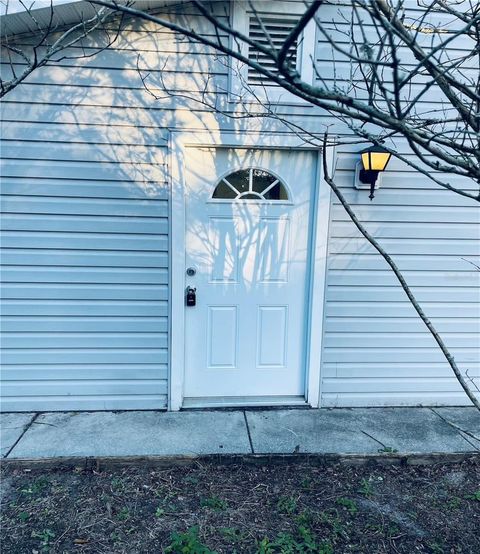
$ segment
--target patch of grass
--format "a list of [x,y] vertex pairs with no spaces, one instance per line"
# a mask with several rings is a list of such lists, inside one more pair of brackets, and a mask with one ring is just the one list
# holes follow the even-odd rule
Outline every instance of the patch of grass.
[[231,542],[236,543],[245,540],[246,534],[237,528],[231,527],[223,527],[218,530],[222,536]]
[[460,498],[455,496],[453,497],[448,499],[446,502],[447,507],[452,510],[455,510],[460,508],[463,502],[464,501]]
[[128,507],[122,507],[120,511],[117,514],[117,519],[121,521],[127,521],[131,516],[130,511]]
[[304,510],[298,515],[295,518],[296,523],[300,526],[311,527],[315,520],[315,517],[311,510],[307,509],[305,510]]
[[42,548],[42,552],[47,552],[49,551],[52,539],[57,535],[50,529],[45,529],[41,531],[32,531],[31,537],[40,539],[40,545]]
[[436,541],[429,543],[429,547],[431,550],[432,554],[444,554],[445,550],[443,544],[440,542]]
[[336,499],[336,503],[341,506],[345,507],[350,514],[355,514],[358,512],[358,508],[356,502],[351,499],[345,497],[341,497]]
[[297,500],[292,495],[287,497],[282,497],[278,500],[277,504],[277,508],[279,512],[287,514],[292,514],[296,511],[297,507]]
[[307,490],[311,490],[314,488],[314,484],[311,478],[307,477],[306,477],[302,480],[301,485],[302,489]]
[[368,498],[372,496],[373,496],[373,488],[372,483],[368,480],[364,478],[361,481],[361,485],[358,491],[361,494]]
[[211,550],[201,542],[198,535],[199,531],[198,526],[195,526],[188,529],[187,531],[182,533],[176,532],[172,534],[170,545],[165,550],[165,554],[216,554],[216,552]]
[[268,538],[264,538],[257,543],[257,554],[333,554],[333,548],[330,541],[322,541],[318,543],[314,535],[310,529],[300,526],[297,531],[297,535],[283,532],[278,534],[276,538],[272,541]]
[[465,498],[469,500],[479,501],[480,503],[480,489],[471,494],[465,496]]
[[42,476],[38,478],[20,491],[26,495],[38,495],[45,491],[49,484],[46,478]]
[[201,506],[217,511],[225,511],[228,507],[226,502],[217,496],[210,496],[212,497],[203,498],[200,503]]
[[320,513],[320,522],[326,524],[330,527],[331,531],[335,537],[342,535],[344,532],[344,525],[339,517],[338,512],[335,508],[330,510],[325,510]]
[[111,481],[111,487],[114,492],[123,492],[125,489],[125,485],[122,479],[118,478],[113,478]]
[[18,514],[19,519],[23,522],[26,522],[30,517],[30,513],[23,511]]
[[194,475],[188,475],[184,478],[184,482],[188,484],[196,485],[199,483],[199,479],[198,478],[193,476]]

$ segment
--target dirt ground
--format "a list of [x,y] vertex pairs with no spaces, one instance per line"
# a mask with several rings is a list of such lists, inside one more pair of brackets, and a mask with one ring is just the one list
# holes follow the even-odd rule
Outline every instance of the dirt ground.
[[188,554],[229,553],[285,554],[302,553],[334,554],[341,553],[480,553],[480,457],[462,463],[430,466],[364,466],[320,465],[304,461],[272,465],[201,463],[164,469],[140,467],[114,470],[86,471],[81,469],[45,470],[4,468],[2,482],[2,552],[6,554],[67,553],[183,553]]

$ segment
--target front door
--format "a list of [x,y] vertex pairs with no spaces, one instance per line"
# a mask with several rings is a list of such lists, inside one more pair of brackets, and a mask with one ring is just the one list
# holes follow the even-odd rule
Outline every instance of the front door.
[[188,152],[186,175],[186,288],[195,289],[195,305],[185,306],[185,373],[184,398],[189,399],[224,399],[226,403],[240,403],[248,399],[297,398],[305,396],[305,338],[308,322],[307,297],[307,270],[312,188],[315,174],[316,158],[313,151],[191,148]]

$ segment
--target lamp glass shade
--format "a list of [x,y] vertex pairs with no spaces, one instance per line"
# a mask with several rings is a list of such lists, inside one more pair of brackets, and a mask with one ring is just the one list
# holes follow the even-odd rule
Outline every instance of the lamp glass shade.
[[374,147],[365,151],[361,153],[363,169],[367,171],[384,171],[390,159],[391,153]]

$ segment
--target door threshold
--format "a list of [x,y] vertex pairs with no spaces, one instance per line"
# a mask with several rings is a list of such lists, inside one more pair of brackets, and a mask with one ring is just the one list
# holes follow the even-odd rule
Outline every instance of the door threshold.
[[280,406],[278,407],[300,406],[309,407],[304,396],[261,396],[249,397],[245,396],[229,397],[194,397],[184,398],[182,409],[197,408],[218,408],[235,407],[239,408],[246,407],[263,407]]

